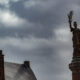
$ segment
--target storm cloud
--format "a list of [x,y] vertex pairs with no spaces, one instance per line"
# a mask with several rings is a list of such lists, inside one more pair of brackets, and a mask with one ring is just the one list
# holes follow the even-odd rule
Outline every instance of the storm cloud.
[[24,60],[30,60],[31,64],[31,68],[32,68],[38,80],[70,80],[72,76],[71,73],[71,72],[68,67],[68,65],[71,61],[73,51],[72,46],[72,33],[70,33],[70,28],[69,30],[68,23],[67,15],[71,9],[72,10],[74,11],[73,20],[78,22],[78,27],[80,24],[80,1],[78,0],[74,1],[76,0],[0,0],[0,49],[2,49],[5,56],[5,61],[13,62],[18,63],[23,63]]

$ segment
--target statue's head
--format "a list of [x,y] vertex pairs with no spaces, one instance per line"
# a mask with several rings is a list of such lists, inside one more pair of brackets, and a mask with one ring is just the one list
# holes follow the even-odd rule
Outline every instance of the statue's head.
[[73,24],[74,28],[77,28],[77,23],[76,20]]

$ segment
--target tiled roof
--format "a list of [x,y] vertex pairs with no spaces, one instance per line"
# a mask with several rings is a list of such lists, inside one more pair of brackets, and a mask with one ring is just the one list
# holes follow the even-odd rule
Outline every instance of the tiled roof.
[[28,65],[14,63],[6,62],[4,64],[5,71],[4,69],[5,73],[5,80],[37,80],[31,68],[29,67],[26,66]]

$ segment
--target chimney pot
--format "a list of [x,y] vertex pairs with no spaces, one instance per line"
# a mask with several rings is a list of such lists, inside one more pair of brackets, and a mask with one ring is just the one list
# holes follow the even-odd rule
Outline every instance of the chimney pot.
[[29,69],[30,67],[30,61],[24,61],[24,63]]

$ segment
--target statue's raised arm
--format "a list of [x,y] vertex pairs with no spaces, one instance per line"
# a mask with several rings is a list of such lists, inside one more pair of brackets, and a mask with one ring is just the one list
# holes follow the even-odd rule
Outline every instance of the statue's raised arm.
[[72,29],[72,21],[73,11],[70,11],[68,15],[68,21],[69,23],[70,29],[72,32],[73,27]]
[[73,57],[78,56],[80,56],[80,29],[78,28],[77,27],[77,22],[75,20],[73,23],[73,28],[72,25],[72,21],[73,11],[70,11],[69,15],[68,13],[68,20],[71,32],[72,32],[73,38],[72,36],[73,46],[73,51],[74,49],[73,53]]

